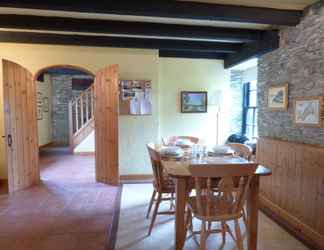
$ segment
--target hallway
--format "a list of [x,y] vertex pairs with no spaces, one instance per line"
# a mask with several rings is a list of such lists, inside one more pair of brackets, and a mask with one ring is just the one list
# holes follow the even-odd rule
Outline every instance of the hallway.
[[0,195],[0,250],[50,250],[54,249],[67,250],[101,250],[105,249],[109,230],[112,223],[115,206],[115,200],[117,196],[119,188],[97,183],[95,183],[94,162],[94,157],[90,156],[60,155],[55,156],[45,156],[41,158],[41,174],[42,184],[23,191],[18,192],[11,196],[5,195]]

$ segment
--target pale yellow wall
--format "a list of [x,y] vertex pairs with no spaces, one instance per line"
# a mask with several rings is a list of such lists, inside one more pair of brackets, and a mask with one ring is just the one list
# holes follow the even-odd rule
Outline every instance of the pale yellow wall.
[[[120,78],[127,79],[146,79],[152,81],[153,91],[153,116],[119,116],[119,134],[120,174],[148,174],[152,172],[148,156],[146,151],[145,144],[152,141],[159,141],[162,136],[175,135],[195,135],[202,138],[208,143],[215,143],[216,137],[216,119],[217,103],[219,99],[221,109],[220,120],[220,141],[224,140],[228,135],[227,131],[230,113],[229,72],[224,70],[222,61],[216,60],[184,59],[175,59],[159,58],[156,50],[143,50],[89,47],[68,46],[35,45],[0,43],[1,59],[11,60],[25,67],[34,74],[40,69],[51,65],[68,64],[83,67],[94,73],[98,70],[110,64],[118,64],[120,69]],[[207,114],[180,114],[180,90],[208,90],[209,105]],[[6,172],[4,166],[4,139],[0,145],[0,177],[6,177]],[[2,67],[0,67],[0,107],[3,107],[2,88]],[[0,108],[0,134],[4,134],[3,109]],[[216,98],[221,93],[221,98]]]
[[38,92],[42,93],[42,98],[48,97],[49,108],[48,112],[44,112],[44,110],[42,107],[42,119],[37,121],[38,125],[38,145],[41,146],[45,145],[51,142],[52,140],[52,92],[50,76],[46,74],[44,76],[44,81],[42,82],[37,82],[37,92]]
[[[220,138],[219,142],[224,141],[228,135],[230,109],[228,109],[231,97],[229,91],[229,71],[223,69],[223,61],[217,60],[191,59],[159,58],[159,73],[160,95],[159,99],[160,103],[160,137],[175,135],[190,135],[199,137],[209,144],[216,144],[216,121],[217,103],[220,103],[221,112],[219,122],[221,126],[219,130]],[[196,114],[184,114],[180,112],[180,91],[208,91],[208,113]]]
[[[121,174],[151,173],[151,170],[145,147],[145,143],[155,140],[158,136],[158,100],[157,96],[158,88],[158,58],[157,51],[151,50],[120,49],[112,48],[85,47],[75,46],[35,45],[17,44],[9,43],[0,43],[0,49],[1,53],[0,58],[10,60],[24,66],[34,74],[40,69],[47,66],[61,64],[69,64],[83,67],[93,72],[112,64],[119,64],[120,78],[129,79],[147,79],[152,80],[153,90],[153,115],[142,117],[120,117],[119,137],[120,155],[120,170]],[[4,139],[0,146],[0,177],[6,177],[6,172],[4,166]],[[3,115],[3,108],[1,108],[0,136],[4,134]],[[0,107],[3,107],[2,88],[2,71],[0,71],[1,84],[0,91]]]

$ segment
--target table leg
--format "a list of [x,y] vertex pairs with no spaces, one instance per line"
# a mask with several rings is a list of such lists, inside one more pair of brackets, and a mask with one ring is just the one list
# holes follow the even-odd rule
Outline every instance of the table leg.
[[258,230],[258,218],[259,196],[259,176],[255,175],[252,179],[250,185],[250,186],[247,203],[247,220],[248,228],[247,230],[248,250],[257,250]]
[[175,225],[175,250],[182,250],[184,246],[184,243],[186,238],[186,234],[185,215],[185,211],[187,192],[187,180],[184,178],[179,178],[177,179],[176,180],[176,204]]

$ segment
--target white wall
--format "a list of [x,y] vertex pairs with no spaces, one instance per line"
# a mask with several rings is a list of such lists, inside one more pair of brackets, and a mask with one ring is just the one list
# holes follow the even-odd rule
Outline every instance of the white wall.
[[78,146],[74,148],[74,152],[77,153],[90,153],[95,152],[95,131],[92,131]]
[[[220,138],[219,142],[225,141],[229,133],[229,118],[230,114],[229,105],[231,98],[229,88],[230,74],[228,70],[224,70],[223,61],[219,60],[160,58],[159,63],[160,104],[160,137],[175,135],[189,135],[196,136],[203,139],[208,144],[216,144],[216,122],[217,104],[219,101],[221,113],[219,121],[220,127],[219,132]],[[208,113],[185,114],[180,112],[180,91],[208,91]]]
[[48,98],[49,106],[49,111],[47,112],[42,111],[42,120],[38,120],[38,142],[39,146],[42,146],[47,144],[51,142],[52,140],[52,94],[50,76],[46,74],[44,76],[44,82],[37,82],[37,92],[43,93],[42,94],[42,98],[46,97]]
[[243,83],[252,82],[250,81],[257,80],[257,76],[258,72],[257,67],[251,67],[253,68],[249,68],[243,71]]

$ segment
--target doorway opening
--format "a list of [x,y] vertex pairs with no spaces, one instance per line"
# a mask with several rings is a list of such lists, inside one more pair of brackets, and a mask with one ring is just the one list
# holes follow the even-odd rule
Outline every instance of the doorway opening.
[[88,181],[95,182],[95,142],[94,119],[94,75],[86,70],[72,66],[66,66],[52,66],[39,71],[35,76],[36,88],[36,102],[40,169],[40,177],[42,181],[64,181],[73,182]]
[[[61,140],[54,141],[53,147],[61,147],[65,149],[44,150],[44,148],[50,146],[53,141],[53,132],[49,133],[53,128],[44,128],[45,132],[49,135],[50,141],[39,143],[38,132],[38,122],[44,120],[46,114],[48,119],[52,121],[54,101],[53,94],[47,96],[39,91],[41,87],[37,87],[38,81],[42,84],[46,78],[46,74],[57,68],[62,68],[66,71],[77,70],[77,75],[82,74],[82,83],[87,79],[94,79],[94,75],[86,70],[72,66],[52,66],[41,70],[34,76],[29,70],[18,64],[8,60],[2,59],[3,79],[5,134],[5,162],[8,172],[8,189],[10,193],[27,188],[40,182],[39,145],[43,146],[42,150],[52,155],[64,153],[75,156],[75,153],[93,155],[93,152],[84,151],[85,145],[88,150],[92,135],[92,144],[95,155],[93,157],[92,172],[95,177],[94,181],[112,185],[119,185],[118,150],[118,65],[110,65],[98,71],[95,76],[95,88],[91,86],[87,88],[85,86],[79,87],[81,83],[77,80],[76,85],[81,89],[75,89],[81,95],[70,99],[63,97],[65,104],[60,108],[69,115],[68,124],[62,127],[70,132]],[[81,163],[71,158],[66,168],[77,167]],[[79,173],[79,169],[69,173],[72,179]],[[56,162],[57,158],[47,159],[47,162]],[[59,97],[64,96],[65,92],[61,89]],[[84,142],[82,149],[75,149]],[[58,176],[67,175],[61,172]],[[61,118],[66,116],[61,114]],[[44,113],[52,113],[50,115]]]

